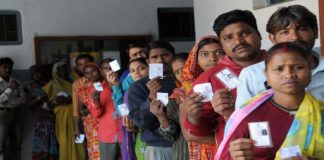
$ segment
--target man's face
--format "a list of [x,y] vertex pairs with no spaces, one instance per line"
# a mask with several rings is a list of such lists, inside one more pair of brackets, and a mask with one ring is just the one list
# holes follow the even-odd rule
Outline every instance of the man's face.
[[137,48],[130,48],[129,51],[129,55],[130,59],[141,58],[146,58],[145,51],[144,53],[144,48],[140,48],[136,47]]
[[1,65],[0,66],[0,77],[5,78],[7,78],[11,75],[12,71],[12,65],[7,64],[3,64]]
[[225,27],[220,33],[220,40],[224,50],[229,57],[236,61],[249,61],[255,59],[258,55],[260,51],[261,43],[261,37],[260,35],[254,28],[247,24],[243,22],[235,22],[237,23],[230,24]]
[[149,63],[163,63],[163,69],[165,73],[170,73],[169,71],[169,67],[171,60],[173,56],[173,54],[171,52],[166,49],[162,48],[154,48],[156,49],[151,49],[149,55]]
[[269,38],[272,42],[274,44],[285,42],[295,42],[302,45],[302,47],[309,51],[311,51],[314,45],[317,33],[314,33],[310,26],[299,26],[293,23],[292,23],[285,28],[280,30],[273,34],[269,34]]
[[83,73],[84,65],[89,62],[90,62],[90,60],[86,58],[82,58],[80,59],[76,62],[77,68],[79,72]]

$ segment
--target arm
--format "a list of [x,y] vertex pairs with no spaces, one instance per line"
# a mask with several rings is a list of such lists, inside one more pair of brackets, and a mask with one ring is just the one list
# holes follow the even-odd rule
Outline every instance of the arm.
[[[12,79],[11,83],[15,82],[18,83],[18,87],[17,89],[12,91],[12,93],[9,97],[9,100],[8,105],[13,106],[11,107],[16,107],[21,105],[25,103],[26,103],[26,95],[22,85],[20,83],[13,80]],[[15,97],[12,97],[12,95],[15,91],[16,92]]]
[[144,82],[142,81],[137,81],[139,82],[135,82],[131,87],[130,86],[128,99],[130,112],[129,117],[133,120],[134,124],[140,128],[142,128],[155,129],[159,127],[159,123],[157,119],[150,111],[150,101],[148,97],[148,90],[144,83],[137,83],[140,82]]
[[116,107],[121,104],[123,103],[123,94],[122,90],[119,86],[113,85],[112,88],[113,92],[112,97],[114,104],[115,108]]
[[7,88],[4,92],[0,94],[0,104],[2,104],[8,101],[9,99],[10,94],[12,93],[12,89],[11,88]]
[[204,144],[215,144],[215,136],[214,134],[210,134],[203,137],[198,136],[194,136],[194,135],[189,133],[184,126],[184,124],[186,116],[186,112],[184,107],[185,107],[184,105],[180,104],[179,107],[179,119],[182,135],[183,133],[184,138],[188,141],[192,141]]

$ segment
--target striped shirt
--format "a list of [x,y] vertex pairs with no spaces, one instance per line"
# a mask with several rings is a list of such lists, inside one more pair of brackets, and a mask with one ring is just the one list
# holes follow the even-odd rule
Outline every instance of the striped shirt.
[[[266,90],[265,84],[264,83],[266,80],[265,69],[265,65],[264,61],[258,63],[243,69],[240,74],[239,76],[240,82],[240,84],[237,89],[237,94],[235,108],[237,109],[241,106],[251,98],[260,93]],[[309,92],[320,101],[324,101],[324,80],[323,82],[324,74],[324,57],[320,56],[316,53],[314,51],[314,55],[318,58],[319,62],[316,68],[312,69],[312,79],[310,83],[307,87],[306,90]]]

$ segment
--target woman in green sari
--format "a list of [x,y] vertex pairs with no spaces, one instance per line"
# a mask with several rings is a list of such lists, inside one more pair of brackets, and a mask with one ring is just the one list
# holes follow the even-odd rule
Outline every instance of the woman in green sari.
[[52,71],[52,80],[48,84],[43,87],[44,90],[47,94],[49,99],[53,104],[55,106],[54,111],[56,118],[56,124],[55,124],[57,140],[59,144],[59,159],[64,160],[81,160],[86,159],[84,149],[82,144],[78,144],[74,142],[73,124],[72,107],[71,101],[72,91],[72,82],[69,77],[68,66],[65,62],[58,62],[54,64]]

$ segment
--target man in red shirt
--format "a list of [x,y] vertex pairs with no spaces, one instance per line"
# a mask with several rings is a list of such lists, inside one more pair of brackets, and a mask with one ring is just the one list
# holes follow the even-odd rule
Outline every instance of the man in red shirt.
[[234,10],[223,14],[216,18],[213,28],[219,38],[224,50],[227,55],[214,67],[200,75],[194,82],[193,86],[204,83],[211,83],[212,88],[214,95],[211,101],[203,103],[202,101],[204,97],[198,93],[194,93],[187,97],[184,102],[186,107],[187,115],[185,122],[185,127],[190,134],[203,137],[207,135],[214,134],[216,131],[216,143],[220,143],[223,138],[224,129],[226,120],[234,110],[234,105],[236,94],[236,89],[230,90],[226,88],[226,86],[214,75],[226,68],[230,70],[234,75],[238,76],[243,68],[259,62],[263,60],[264,54],[265,52],[260,50],[261,44],[261,36],[258,30],[255,18],[251,12],[246,10]]

